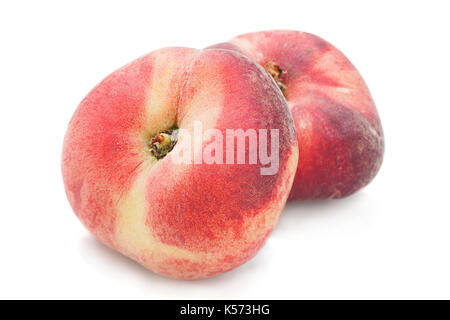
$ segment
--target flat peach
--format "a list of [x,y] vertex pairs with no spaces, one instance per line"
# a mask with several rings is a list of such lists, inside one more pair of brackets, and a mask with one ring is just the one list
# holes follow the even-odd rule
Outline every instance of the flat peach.
[[[253,257],[263,244],[275,226],[287,199],[297,166],[298,150],[293,121],[281,92],[262,68],[240,54],[224,50],[197,50],[185,48],[168,48],[155,51],[126,65],[110,75],[92,90],[79,106],[70,122],[64,143],[62,169],[67,195],[74,211],[85,226],[102,242],[128,256],[154,272],[171,277],[189,279],[207,277],[233,269]],[[214,129],[219,133],[231,129],[256,130],[259,141],[264,130],[279,129],[279,170],[273,174],[260,174],[266,165],[259,163],[212,163],[201,162],[201,155],[211,151],[212,140],[206,139],[202,147],[193,150],[188,162],[180,162],[179,157],[190,133],[195,136],[196,123],[201,123],[204,131]],[[246,159],[252,158],[248,142],[244,149]],[[228,151],[235,148],[227,144]],[[268,149],[272,147],[270,138]]]
[[285,31],[279,30],[250,33],[239,36],[228,42],[215,45],[209,48],[221,48],[239,52],[251,58],[265,68],[272,76],[285,96],[294,119],[299,147],[299,163],[290,197],[293,200],[303,200],[346,197],[366,186],[375,177],[381,165],[384,151],[384,139],[381,123],[374,102],[364,81],[357,70],[341,52],[329,43],[314,35],[296,31]]

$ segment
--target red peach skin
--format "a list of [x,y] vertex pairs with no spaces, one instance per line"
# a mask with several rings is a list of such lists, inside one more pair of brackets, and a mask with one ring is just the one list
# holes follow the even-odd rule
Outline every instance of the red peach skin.
[[[130,63],[111,74],[91,91],[78,107],[68,127],[63,148],[62,170],[67,196],[75,213],[88,230],[104,243],[159,274],[177,278],[189,279],[209,277],[235,268],[253,257],[263,244],[275,226],[287,199],[294,177],[298,159],[298,148],[293,121],[281,92],[261,67],[239,53],[226,50],[197,50],[185,48],[168,48],[155,51]],[[149,141],[160,133],[176,126],[191,133],[194,121],[201,121],[204,130],[214,128],[223,132],[227,129],[279,129],[279,172],[273,175],[260,175],[261,164],[177,164],[174,159],[179,143],[163,158],[157,159],[150,153]],[[248,142],[246,152],[248,158]]]
[[217,44],[209,48],[222,48],[236,51],[246,55],[264,67],[274,78],[285,96],[294,119],[299,146],[299,163],[289,200],[306,200],[344,197],[352,194],[365,186],[375,177],[381,165],[384,151],[384,139],[381,124],[374,102],[364,81],[356,69],[343,54],[329,43],[314,35],[296,31],[284,31],[280,30],[250,33],[239,36],[226,43]]

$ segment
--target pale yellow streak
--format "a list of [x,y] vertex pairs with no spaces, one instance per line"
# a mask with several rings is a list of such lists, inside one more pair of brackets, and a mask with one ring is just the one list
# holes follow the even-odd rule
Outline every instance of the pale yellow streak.
[[146,162],[138,176],[134,185],[128,195],[118,204],[118,220],[116,226],[116,242],[120,249],[128,255],[139,261],[143,257],[151,257],[158,260],[158,255],[164,254],[170,256],[196,261],[198,257],[186,250],[183,250],[173,246],[163,244],[153,236],[150,230],[146,224],[146,219],[148,211],[148,202],[145,198],[147,193],[146,190],[146,183],[152,170],[157,170],[159,164],[153,165]]

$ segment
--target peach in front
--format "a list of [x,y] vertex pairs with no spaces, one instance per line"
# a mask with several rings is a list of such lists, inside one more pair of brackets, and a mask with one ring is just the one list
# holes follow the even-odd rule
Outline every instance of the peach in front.
[[[233,269],[253,257],[263,244],[277,223],[293,182],[298,159],[298,150],[293,121],[283,97],[271,78],[261,67],[239,53],[223,50],[199,50],[184,48],[168,48],[155,51],[134,61],[111,74],[91,91],[78,107],[68,127],[63,148],[62,170],[67,196],[74,211],[82,222],[98,239],[157,273],[171,277],[189,279],[207,277]],[[190,133],[195,137],[196,123],[201,123],[203,131],[214,130],[225,133],[229,129],[255,132],[259,140],[261,133],[277,128],[279,147],[279,168],[275,174],[261,174],[262,162],[254,163],[197,161],[199,153],[205,154],[218,151],[210,148],[214,139],[208,136],[199,148],[193,147],[187,161],[179,161],[181,149]],[[250,140],[247,136],[244,152],[247,159],[251,157]],[[238,149],[237,143],[232,146],[224,144],[225,148]],[[269,136],[267,148],[271,150],[271,140]]]

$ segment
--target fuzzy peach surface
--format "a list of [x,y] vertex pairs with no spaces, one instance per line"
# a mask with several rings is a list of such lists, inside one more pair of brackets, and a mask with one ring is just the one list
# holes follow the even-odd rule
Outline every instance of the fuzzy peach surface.
[[[171,277],[187,279],[207,277],[233,269],[253,257],[263,244],[275,226],[287,199],[297,166],[298,148],[292,118],[281,94],[271,78],[259,66],[240,54],[226,50],[198,50],[186,48],[166,48],[151,53],[134,61],[114,72],[93,89],[81,103],[70,122],[63,146],[62,169],[67,196],[74,211],[86,228],[102,242],[128,256],[157,273]],[[192,131],[193,121],[202,121],[204,129],[280,129],[280,169],[276,175],[260,175],[260,165],[240,164],[176,164],[172,156],[178,145],[163,159],[157,160],[149,152],[148,141],[157,134],[174,126]]]
[[349,60],[335,47],[317,36],[304,32],[284,30],[273,30],[240,35],[225,43],[221,43],[210,47],[226,49],[242,53],[251,58],[262,66],[276,65],[280,69],[279,84],[285,96],[294,119],[299,146],[299,161],[290,199],[295,200],[306,200],[344,197],[352,194],[367,185],[376,175],[381,167],[384,151],[384,138],[381,123],[374,102],[362,77]]

